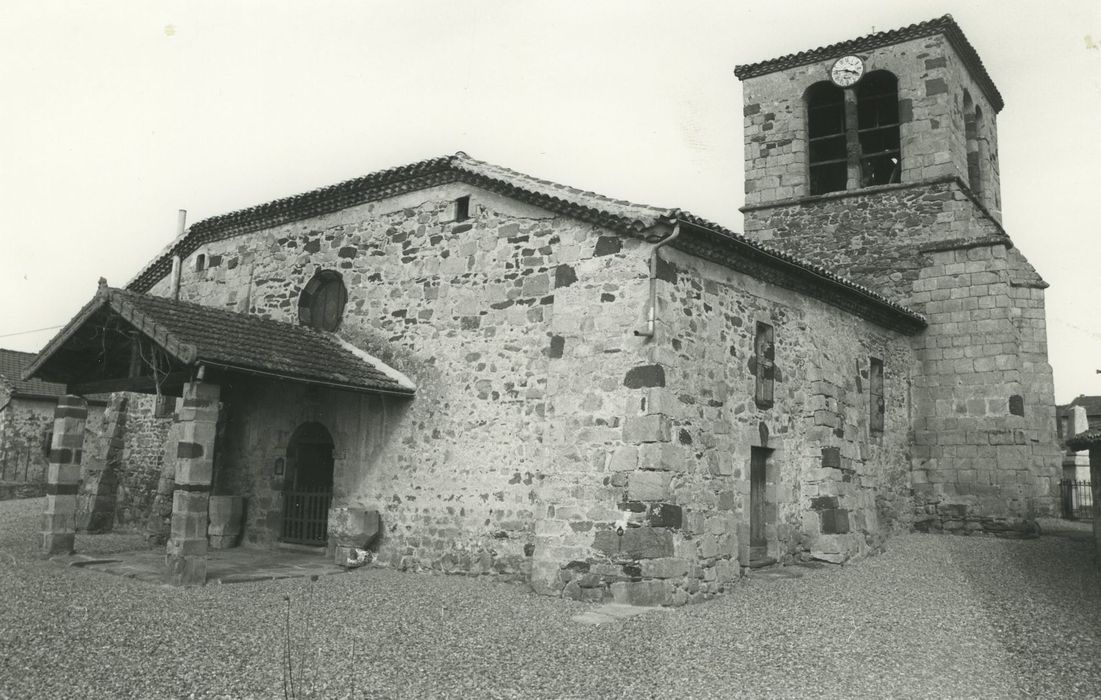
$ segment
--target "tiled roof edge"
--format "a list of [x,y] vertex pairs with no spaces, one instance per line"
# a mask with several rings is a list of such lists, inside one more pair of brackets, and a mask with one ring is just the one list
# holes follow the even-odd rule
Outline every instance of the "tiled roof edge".
[[407,191],[448,181],[450,177],[450,156],[440,156],[397,167],[383,170],[304,193],[274,200],[258,205],[201,220],[190,227],[185,236],[164,252],[126,285],[126,289],[138,292],[146,292],[172,270],[172,256],[186,257],[204,244],[334,211]]
[[[202,220],[191,226],[184,237],[168,248],[126,285],[126,290],[145,292],[171,272],[172,256],[186,257],[205,244],[327,213],[415,190],[459,180],[565,215],[631,235],[639,235],[650,227],[649,223],[525,188],[517,184],[463,167],[466,162],[479,162],[460,152],[451,156],[442,156],[384,170],[315,190]],[[529,176],[516,173],[523,177],[538,180]]]
[[[677,210],[676,219],[712,234],[713,240],[743,253],[750,253],[770,259],[773,263],[797,272],[821,287],[832,287],[856,298],[862,299],[865,305],[875,310],[870,313],[862,310],[838,298],[826,298],[825,301],[876,323],[911,333],[926,327],[927,322],[924,316],[868,288],[858,284],[825,268],[782,251],[752,240],[712,222],[687,212]],[[679,239],[672,245],[697,255],[704,252],[682,243],[678,246]],[[715,260],[737,269],[739,265],[747,266],[731,258]],[[746,272],[761,277],[757,272],[747,267]]]
[[93,298],[81,308],[75,316],[52,338],[46,344],[32,363],[25,367],[22,373],[22,379],[27,380],[35,377],[38,370],[45,362],[71,335],[87,318],[105,304],[109,303],[108,290],[105,284],[101,284]]
[[941,17],[893,30],[874,33],[849,40],[764,61],[736,66],[734,72],[739,81],[848,54],[871,50],[902,42],[943,33],[986,96],[995,112],[1000,112],[1004,106],[1004,100],[974,48],[949,13]]
[[1066,445],[1070,448],[1076,451],[1084,450],[1094,446],[1101,446],[1101,430],[1096,429],[1092,429],[1085,432],[1074,435],[1066,440]]

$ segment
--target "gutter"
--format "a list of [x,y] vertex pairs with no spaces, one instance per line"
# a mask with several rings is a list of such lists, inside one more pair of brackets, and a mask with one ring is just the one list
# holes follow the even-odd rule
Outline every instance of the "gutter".
[[367,387],[339,382],[322,380],[283,374],[228,364],[203,360],[199,365],[198,379],[202,381],[205,377],[205,368],[209,366],[229,372],[241,373],[282,380],[291,382],[322,386],[361,393],[379,394],[407,398],[414,398],[415,392],[403,392]]

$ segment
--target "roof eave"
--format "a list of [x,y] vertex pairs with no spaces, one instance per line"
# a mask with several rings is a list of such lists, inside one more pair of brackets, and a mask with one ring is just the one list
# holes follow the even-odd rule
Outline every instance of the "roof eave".
[[734,72],[737,78],[742,81],[782,70],[816,63],[849,54],[872,50],[906,41],[919,39],[938,34],[944,35],[960,58],[967,66],[972,76],[983,91],[996,114],[1004,108],[1004,100],[974,48],[950,14],[935,19],[884,32],[879,32],[809,50],[749,64],[736,65]]
[[[827,303],[849,311],[876,324],[892,328],[907,335],[913,335],[927,328],[927,321],[922,315],[888,300],[863,287],[830,276],[827,272],[802,264],[791,256],[748,241],[697,217],[684,212],[678,220],[690,230],[700,231],[732,249],[738,249],[745,254],[767,260],[769,264],[805,278],[823,287],[835,290],[840,296],[836,300],[823,299]],[[687,248],[687,242],[683,238],[672,245],[683,250]],[[754,274],[747,263],[744,272]],[[738,269],[737,265],[731,266],[729,259],[725,264],[733,269]],[[684,250],[697,255],[698,251]],[[841,298],[849,300],[843,304]]]

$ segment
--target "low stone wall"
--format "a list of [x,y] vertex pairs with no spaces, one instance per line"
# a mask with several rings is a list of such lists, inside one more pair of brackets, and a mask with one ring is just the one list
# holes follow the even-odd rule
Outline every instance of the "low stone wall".
[[915,520],[914,529],[919,532],[967,535],[985,535],[1012,538],[1031,538],[1039,536],[1041,530],[1036,520],[1020,518],[977,516],[969,514],[967,505],[940,505],[925,516]]
[[0,501],[42,497],[45,495],[45,484],[38,482],[33,483],[21,482],[0,482]]

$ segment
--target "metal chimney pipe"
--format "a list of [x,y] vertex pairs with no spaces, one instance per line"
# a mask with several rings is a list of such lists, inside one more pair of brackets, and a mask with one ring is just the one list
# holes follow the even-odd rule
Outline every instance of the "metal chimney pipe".
[[[171,284],[171,297],[174,301],[179,299],[181,268],[182,261],[179,253],[173,255],[172,261]],[[178,212],[178,220],[176,242],[178,243],[183,236],[186,226],[186,217],[187,213],[185,209],[180,209]]]

